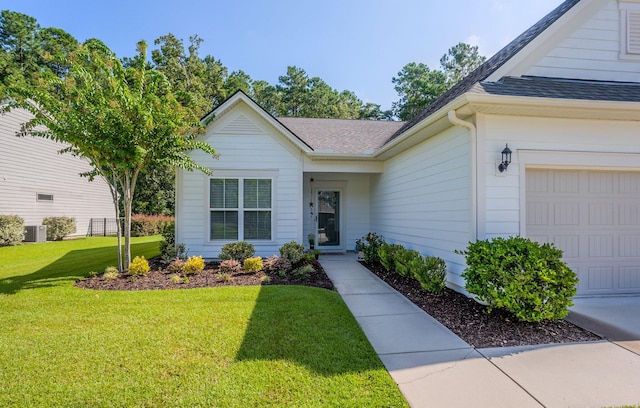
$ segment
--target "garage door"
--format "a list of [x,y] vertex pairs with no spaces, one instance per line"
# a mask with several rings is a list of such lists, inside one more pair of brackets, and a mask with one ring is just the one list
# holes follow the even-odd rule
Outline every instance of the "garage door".
[[615,172],[576,170],[526,170],[526,236],[540,242],[551,242],[564,252],[564,260],[579,275],[578,295],[640,294],[640,172]]

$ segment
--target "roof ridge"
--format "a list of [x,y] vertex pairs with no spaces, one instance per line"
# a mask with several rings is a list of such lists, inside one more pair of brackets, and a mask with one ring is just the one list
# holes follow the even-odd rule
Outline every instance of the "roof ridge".
[[451,101],[466,92],[475,84],[487,78],[513,57],[577,4],[582,0],[567,0],[556,8],[504,47],[467,76],[443,94],[424,110],[413,118],[408,121],[385,142],[385,144],[391,141],[444,106]]

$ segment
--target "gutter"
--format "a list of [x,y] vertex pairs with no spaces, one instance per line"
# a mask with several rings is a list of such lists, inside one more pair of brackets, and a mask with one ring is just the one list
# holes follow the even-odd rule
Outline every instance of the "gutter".
[[477,168],[477,128],[473,123],[465,121],[459,118],[455,109],[448,110],[448,120],[454,125],[463,127],[469,130],[471,146],[471,162],[470,177],[472,185],[471,192],[471,203],[472,207],[471,216],[472,217],[471,226],[472,231],[471,234],[472,241],[476,241],[478,238],[478,205],[477,201],[478,191]]

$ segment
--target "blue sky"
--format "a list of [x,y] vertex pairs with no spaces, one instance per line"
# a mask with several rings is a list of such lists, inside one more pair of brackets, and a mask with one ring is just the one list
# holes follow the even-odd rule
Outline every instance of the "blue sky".
[[263,79],[275,85],[290,64],[304,69],[310,77],[317,76],[339,91],[346,89],[353,91],[364,101],[377,103],[387,110],[398,97],[391,80],[408,62],[422,62],[434,69],[439,68],[439,58],[460,41],[479,46],[481,54],[489,57],[560,4],[563,0],[314,0],[181,0],[109,0],[3,0],[0,8],[21,12],[36,18],[41,26],[62,28],[81,41],[94,37],[103,41],[120,57],[135,55],[135,43],[143,38],[153,47],[153,40],[170,32],[187,42],[190,35],[198,34],[204,40],[200,50],[201,56],[212,55],[232,71],[242,69],[254,79]]

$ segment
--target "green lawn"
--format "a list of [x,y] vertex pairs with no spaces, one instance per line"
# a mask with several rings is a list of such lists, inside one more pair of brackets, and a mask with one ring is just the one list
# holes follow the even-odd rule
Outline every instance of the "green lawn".
[[[83,290],[72,286],[76,279],[115,263],[115,238],[88,238],[76,240],[0,248],[0,406],[131,407],[205,407],[291,406],[380,407],[407,406],[402,396],[337,293],[316,288],[298,287],[239,287],[161,291],[120,292]],[[133,255],[155,256],[158,252],[158,237],[134,239]]]

